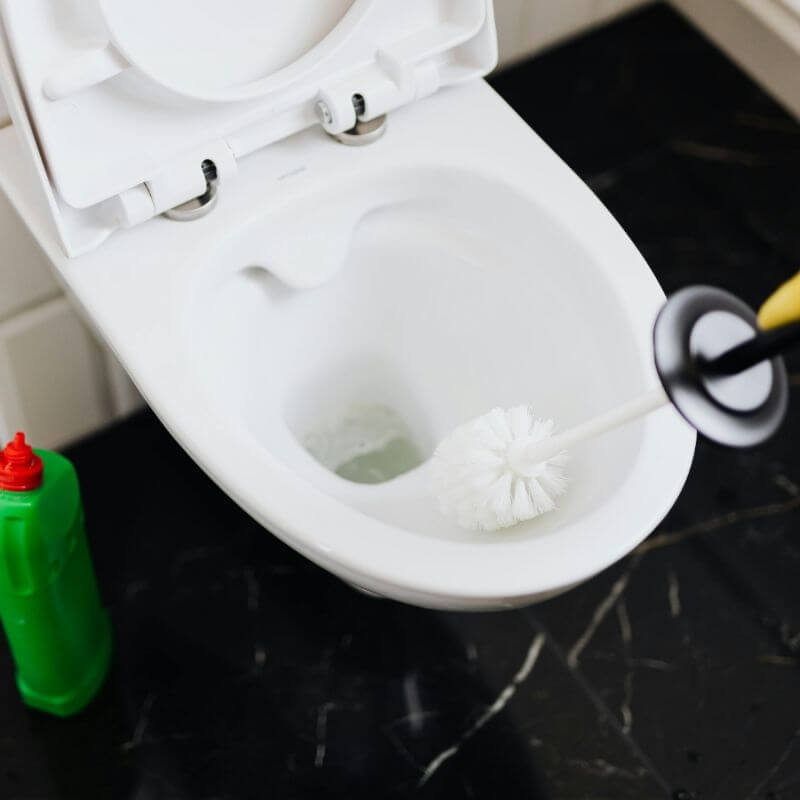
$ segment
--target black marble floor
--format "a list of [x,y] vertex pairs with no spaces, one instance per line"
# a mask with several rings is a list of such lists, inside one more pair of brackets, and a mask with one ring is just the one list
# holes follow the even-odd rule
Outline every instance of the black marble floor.
[[[118,638],[114,671],[100,698],[79,718],[63,722],[28,712],[17,701],[8,651],[0,645],[0,799],[15,800],[248,800],[252,798],[547,798],[551,800],[791,800],[800,794],[800,360],[794,357],[792,414],[781,435],[757,452],[733,453],[700,443],[691,478],[670,517],[634,555],[568,595],[520,612],[468,615],[429,612],[364,597],[297,556],[256,526],[206,479],[148,413],[71,449],[83,483],[92,546]],[[665,7],[657,6],[496,77],[492,82],[601,197],[641,249],[667,290],[702,281],[729,288],[755,305],[782,279],[800,269],[800,127],[709,44]],[[130,472],[123,481],[111,467],[125,458]],[[158,481],[140,480],[157,469]]]

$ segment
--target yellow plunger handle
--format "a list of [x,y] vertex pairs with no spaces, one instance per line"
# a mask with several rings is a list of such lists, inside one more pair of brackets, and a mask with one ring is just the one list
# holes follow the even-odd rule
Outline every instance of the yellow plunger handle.
[[771,330],[795,322],[800,322],[800,272],[777,289],[762,306],[758,314],[758,322],[762,330]]

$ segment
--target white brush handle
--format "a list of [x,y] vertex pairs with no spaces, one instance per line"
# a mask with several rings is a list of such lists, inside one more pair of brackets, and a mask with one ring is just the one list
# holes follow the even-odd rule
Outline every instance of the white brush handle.
[[526,463],[532,465],[538,464],[551,458],[577,444],[605,433],[636,420],[670,403],[667,393],[659,386],[642,395],[598,416],[530,446],[525,452],[523,458]]

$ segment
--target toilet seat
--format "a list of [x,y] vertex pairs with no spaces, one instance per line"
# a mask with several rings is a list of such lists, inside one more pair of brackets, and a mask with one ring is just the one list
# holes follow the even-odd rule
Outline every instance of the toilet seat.
[[[291,111],[266,125],[289,134],[228,163],[217,151],[221,188],[214,212],[189,224],[158,217],[121,231],[109,218],[110,199],[85,209],[71,207],[45,170],[22,96],[26,81],[4,83],[19,130],[0,130],[0,186],[44,249],[77,305],[115,353],[161,420],[207,474],[262,525],[317,564],[372,593],[432,608],[489,609],[523,605],[558,593],[595,574],[634,548],[670,509],[685,480],[693,454],[694,432],[669,408],[574,453],[574,486],[565,508],[502,535],[481,535],[457,530],[439,516],[427,491],[425,465],[378,486],[353,484],[325,469],[303,447],[311,423],[354,390],[398,407],[426,456],[439,437],[489,406],[531,401],[566,425],[625,399],[655,381],[649,333],[664,296],[643,259],[600,201],[475,73],[493,33],[491,16],[472,15],[474,3],[443,32],[438,12],[456,5],[414,0],[435,31],[421,62],[421,82],[436,63],[438,77],[462,83],[393,110],[385,137],[366,148],[343,148],[304,116],[322,94],[304,98],[299,118]],[[459,52],[466,36],[466,52],[443,58],[440,48],[445,37]],[[238,116],[250,102],[213,105]],[[110,83],[86,91],[96,99],[113,89]],[[245,152],[241,130],[229,140]],[[1,0],[4,20],[14,0]],[[155,180],[148,195],[167,190]],[[335,109],[337,94],[331,89],[325,96]],[[42,9],[47,0],[24,0]]]

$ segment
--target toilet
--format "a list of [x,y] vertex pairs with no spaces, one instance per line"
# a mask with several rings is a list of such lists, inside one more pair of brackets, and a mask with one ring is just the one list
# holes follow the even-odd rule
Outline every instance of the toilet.
[[510,608],[545,599],[588,579],[636,548],[671,508],[689,473],[696,435],[671,407],[571,451],[569,492],[555,511],[502,533],[463,531],[441,515],[428,489],[428,459],[439,440],[458,425],[497,406],[529,403],[564,429],[656,385],[651,328],[665,297],[645,261],[601,202],[483,80],[497,60],[491,0],[170,0],[2,0],[2,81],[15,125],[0,132],[0,187],[34,235],[76,306],[111,348],[161,421],[204,471],[265,529],[317,564],[368,593],[426,607],[470,610]]

